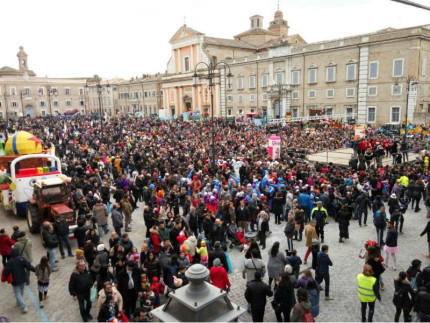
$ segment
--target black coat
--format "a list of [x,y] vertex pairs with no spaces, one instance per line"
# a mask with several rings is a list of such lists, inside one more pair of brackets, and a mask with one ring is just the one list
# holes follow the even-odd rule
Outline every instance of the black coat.
[[337,215],[336,221],[340,224],[349,225],[350,217],[350,212],[349,212],[346,210],[340,210]]
[[62,236],[68,234],[69,234],[70,230],[69,231],[69,226],[65,219],[60,220],[62,221],[57,221],[53,222],[54,231],[56,235]]
[[76,266],[72,273],[69,282],[69,291],[70,295],[75,296],[79,294],[80,295],[84,295],[89,293],[91,288],[93,285],[93,283],[91,275],[89,271],[85,269],[83,272],[79,272]]
[[209,269],[213,267],[213,261],[218,258],[220,260],[223,267],[226,270],[227,274],[229,269],[226,257],[222,249],[220,248],[215,248],[214,250],[209,253],[208,260],[208,267]]
[[[119,272],[117,276],[118,284],[118,291],[119,291],[121,295],[127,295],[128,288],[129,276],[126,267]],[[137,267],[133,267],[132,273],[132,277],[134,285],[134,291],[139,292],[143,291],[141,281],[141,277],[139,269]]]
[[276,290],[274,296],[274,300],[279,304],[280,304],[281,308],[286,309],[291,309],[295,304],[295,300],[294,287],[292,283],[289,287],[282,286],[281,283]]
[[49,232],[48,230],[44,230],[42,236],[45,247],[50,249],[58,247],[59,242],[58,241],[57,234],[56,236],[54,232]]
[[251,220],[250,216],[250,212],[248,208],[245,206],[242,210],[240,206],[239,205],[236,209],[236,220],[239,221],[249,221]]
[[399,279],[397,277],[394,281],[395,293],[393,298],[393,302],[396,307],[399,307],[403,309],[411,309],[413,305],[413,302],[414,292],[411,286],[409,281],[406,279],[400,283]]
[[77,241],[79,247],[83,247],[85,243],[86,231],[89,229],[84,225],[82,226],[78,226],[74,231],[74,235]]
[[4,271],[5,278],[12,274],[13,280],[12,285],[15,286],[25,283],[27,279],[26,269],[35,272],[35,267],[33,267],[27,259],[23,257],[18,255],[18,247],[13,247],[11,253],[11,259],[7,262]]
[[282,197],[274,197],[272,201],[272,212],[275,214],[280,214],[282,213],[282,209],[283,199]]
[[252,280],[247,286],[245,293],[245,298],[251,305],[252,310],[260,310],[264,311],[267,300],[266,297],[269,296],[269,297],[273,296],[273,293],[268,285],[260,280]]

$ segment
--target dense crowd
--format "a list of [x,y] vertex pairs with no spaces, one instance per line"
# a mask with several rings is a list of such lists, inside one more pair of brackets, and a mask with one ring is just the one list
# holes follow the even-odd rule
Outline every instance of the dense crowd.
[[[76,257],[76,265],[72,270],[69,285],[70,295],[78,302],[82,319],[90,322],[92,303],[96,303],[97,321],[108,321],[115,317],[122,320],[151,321],[150,311],[163,304],[171,291],[188,284],[186,270],[195,263],[208,267],[210,283],[228,292],[231,286],[228,274],[233,270],[229,257],[229,248],[240,248],[244,257],[243,276],[247,285],[245,296],[254,321],[263,321],[267,296],[273,296],[272,305],[278,321],[305,321],[317,318],[319,310],[319,295],[324,281],[325,300],[330,301],[330,266],[329,247],[324,242],[324,228],[328,219],[333,218],[339,225],[339,244],[349,238],[349,222],[357,219],[360,226],[369,224],[369,212],[376,230],[375,241],[366,241],[363,272],[357,278],[363,320],[372,320],[376,299],[380,300],[380,290],[384,290],[382,275],[391,258],[393,269],[397,268],[398,232],[402,233],[405,211],[409,205],[420,213],[420,202],[426,206],[426,217],[430,217],[428,157],[424,135],[415,135],[405,141],[399,136],[390,136],[370,129],[362,140],[354,140],[349,129],[328,127],[285,126],[278,129],[282,144],[280,158],[273,160],[267,153],[268,135],[263,127],[249,122],[236,123],[215,120],[215,160],[212,164],[211,121],[192,122],[149,120],[131,117],[112,117],[101,121],[90,116],[83,116],[72,119],[46,118],[21,120],[15,123],[0,124],[7,134],[21,129],[31,132],[42,141],[46,149],[53,146],[62,161],[63,171],[70,179],[70,188],[78,225],[74,232],[78,247],[74,254],[69,239],[69,226],[61,216],[51,223],[44,223],[42,236],[47,252],[36,267],[32,265],[31,241],[22,229],[15,227],[11,237],[3,228],[0,234],[0,252],[3,257],[4,279],[11,279],[18,305],[25,314],[27,308],[22,296],[31,270],[36,273],[39,289],[40,308],[44,306],[48,293],[51,274],[56,271],[56,253],[58,248],[62,257]],[[421,260],[413,259],[408,272],[400,272],[395,284],[394,304],[396,308],[395,321],[403,312],[405,320],[410,320],[412,309],[422,321],[430,320],[430,267],[421,268]],[[310,163],[304,159],[306,153],[338,149],[352,147],[355,153],[348,166],[333,164]],[[285,223],[286,252],[280,250],[280,242],[276,242],[268,249],[269,260],[263,263],[261,252],[266,249],[266,237],[271,233],[269,218],[274,217],[276,226]],[[140,241],[131,241],[128,234],[132,229],[132,213],[139,208],[143,213],[145,228]],[[293,245],[303,240],[308,249],[302,261]],[[409,162],[408,151],[422,152],[419,160]],[[381,166],[384,155],[393,155],[393,164]],[[430,222],[422,232],[427,238],[430,258]],[[312,265],[300,275],[301,264],[306,264],[312,254]],[[109,244],[104,244],[100,238],[110,233]],[[267,274],[268,284],[262,281]]]

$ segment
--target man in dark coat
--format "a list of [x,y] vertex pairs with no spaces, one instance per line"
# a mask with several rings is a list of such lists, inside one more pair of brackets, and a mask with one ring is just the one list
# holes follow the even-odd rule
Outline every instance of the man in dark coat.
[[257,270],[255,273],[255,279],[248,284],[245,293],[245,298],[247,302],[251,304],[251,310],[253,322],[263,322],[266,303],[266,296],[272,297],[273,293],[268,285],[261,280],[262,276],[261,271]]
[[51,269],[52,273],[58,271],[58,268],[55,268],[56,254],[56,248],[58,247],[59,243],[53,227],[50,223],[46,223],[44,226],[44,231],[43,229],[42,237],[43,243],[47,250],[47,254]]
[[224,269],[225,269],[227,273],[229,269],[226,257],[221,247],[221,245],[219,241],[216,241],[214,244],[214,250],[212,250],[209,254],[208,263],[208,267],[209,269],[213,267],[213,261],[218,258],[219,258]]
[[92,278],[90,273],[86,267],[86,264],[84,260],[79,260],[71,275],[69,282],[69,292],[74,301],[78,301],[81,316],[84,322],[88,322],[94,318],[90,314],[92,303],[90,299],[90,291],[93,284]]
[[64,258],[65,260],[65,253],[63,247],[63,243],[66,245],[69,257],[74,257],[74,256],[71,249],[71,244],[69,238],[69,226],[66,220],[61,214],[57,215],[56,221],[53,223],[54,231],[58,238],[59,244],[59,249],[63,260]]
[[35,269],[25,257],[19,256],[19,251],[17,247],[13,247],[11,253],[11,258],[6,264],[4,268],[4,276],[7,277],[11,274],[13,279],[12,284],[13,289],[16,299],[17,303],[21,309],[22,313],[27,313],[27,307],[24,301],[23,296],[24,288],[26,284],[27,280],[27,275],[26,270],[29,270],[35,272]]
[[126,268],[122,269],[118,274],[118,290],[123,297],[124,309],[125,315],[128,317],[135,311],[137,299],[142,296],[143,289],[142,286],[140,272],[132,260],[128,260],[126,264]]

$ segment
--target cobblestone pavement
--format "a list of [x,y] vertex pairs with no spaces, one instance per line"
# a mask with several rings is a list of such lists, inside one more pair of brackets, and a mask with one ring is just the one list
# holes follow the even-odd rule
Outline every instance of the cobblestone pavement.
[[[370,218],[367,227],[359,227],[357,221],[351,221],[350,232],[350,239],[343,244],[338,244],[338,225],[331,219],[325,229],[325,243],[330,246],[329,254],[334,264],[331,268],[331,278],[330,295],[335,299],[331,301],[325,301],[323,292],[321,293],[320,314],[315,320],[320,321],[359,321],[361,317],[357,290],[356,275],[362,271],[363,260],[358,258],[358,254],[366,239],[376,240],[376,231]],[[17,307],[11,286],[5,283],[0,285],[0,313],[4,313],[13,321],[81,321],[77,304],[68,293],[68,283],[74,262],[74,258],[62,259],[57,251],[58,267],[60,271],[52,274],[49,296],[42,311],[38,308],[36,276],[32,275],[30,284],[26,289],[24,298],[29,310],[27,314],[22,314]],[[417,258],[423,260],[423,266],[429,265],[429,261],[425,256],[427,252],[426,238],[419,235],[427,222],[423,205],[423,211],[415,213],[408,209],[405,219],[404,234],[399,236],[398,268],[396,273],[391,267],[382,275],[387,289],[382,293],[382,302],[376,304],[374,321],[393,321],[394,315],[394,308],[392,301],[394,291],[393,284],[393,279],[399,271],[407,269],[412,259]],[[246,308],[246,302],[244,298],[245,282],[241,274],[241,267],[243,263],[243,257],[236,246],[229,254],[235,271],[229,276],[232,284],[230,295],[232,301]],[[133,214],[133,230],[130,235],[133,242],[139,247],[144,238],[144,226],[142,214],[143,204],[139,202],[139,207]],[[267,248],[262,252],[264,261],[267,261],[270,246],[276,241],[280,241],[282,250],[286,249],[286,241],[283,231],[284,224],[275,225],[271,216],[270,228],[274,232],[267,238]],[[27,230],[26,220],[0,210],[0,227],[4,227],[11,233],[13,225],[17,224],[23,229]],[[34,266],[45,253],[39,235],[29,234],[33,244]],[[268,299],[265,315],[265,321],[277,321]],[[306,249],[304,240],[293,245],[298,250],[298,254],[303,260]],[[250,315],[246,313],[240,317],[240,321],[251,321]],[[102,239],[108,245],[109,235],[105,235]],[[77,248],[76,242],[72,241],[73,250]],[[301,270],[305,269],[307,265],[302,265]]]

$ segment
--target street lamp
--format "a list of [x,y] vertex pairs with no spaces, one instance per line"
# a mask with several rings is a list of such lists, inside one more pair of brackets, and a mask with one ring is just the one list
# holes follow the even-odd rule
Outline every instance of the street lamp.
[[[91,81],[96,84],[99,102],[99,111],[100,121],[100,125],[102,125],[102,111],[103,113],[102,106],[102,102],[101,95],[103,91],[103,87],[101,83],[102,79],[97,75],[94,75],[93,79]],[[109,93],[110,85],[108,81],[106,87],[107,88],[107,92]],[[86,86],[86,91],[88,92],[89,90],[88,79],[85,88]]]
[[[52,87],[49,85],[47,85],[46,88],[48,97],[48,101],[50,114],[52,117],[52,104],[51,99],[52,95],[58,96],[58,90],[56,87]],[[43,96],[44,94],[43,88],[40,88],[38,92],[39,92],[39,96]]]
[[198,65],[202,64],[207,67],[207,73],[206,78],[208,81],[208,85],[210,90],[211,100],[211,121],[212,143],[212,171],[214,176],[216,176],[215,163],[215,136],[214,127],[213,94],[213,80],[215,76],[215,72],[217,68],[223,65],[228,67],[229,71],[227,76],[228,80],[228,84],[231,84],[231,79],[233,75],[231,74],[230,67],[227,63],[222,61],[215,64],[212,60],[210,64],[200,61],[195,66],[195,71],[193,75],[195,85],[197,85],[197,82],[200,76],[197,73],[197,69]]
[[406,77],[401,77],[397,78],[395,84],[393,85],[397,86],[399,85],[398,81],[401,80],[405,80],[406,82],[406,97],[405,116],[405,127],[403,141],[406,141],[407,128],[408,114],[408,108],[409,94],[412,86],[414,86],[418,84],[418,81],[417,81],[415,76],[410,75]]

